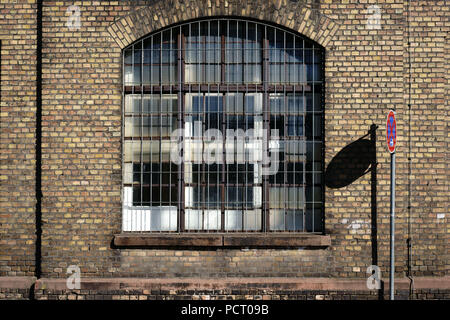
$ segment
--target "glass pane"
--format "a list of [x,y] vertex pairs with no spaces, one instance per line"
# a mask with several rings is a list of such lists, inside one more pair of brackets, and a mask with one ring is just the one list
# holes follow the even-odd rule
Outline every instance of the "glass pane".
[[261,210],[244,210],[244,231],[260,231],[261,229]]
[[242,65],[238,64],[236,65],[226,65],[225,70],[225,79],[227,83],[241,83],[243,79],[243,72]]
[[128,162],[129,161],[140,161],[140,156],[141,142],[139,141],[125,141],[124,144],[124,161]]
[[140,95],[127,95],[125,101],[125,113],[128,114],[135,113],[139,113],[140,111]]
[[303,134],[303,117],[301,116],[290,116],[286,118],[288,118],[287,125],[287,130],[288,136],[302,136]]
[[303,208],[304,204],[304,194],[303,187],[288,187],[290,188],[285,188],[288,196],[288,208]]
[[277,210],[271,209],[269,215],[270,213],[270,230],[279,231],[285,230],[285,211],[283,210]]
[[168,207],[167,205],[163,207],[151,207],[150,226],[150,231],[177,231],[177,207],[175,206]]
[[230,184],[237,184],[235,183],[244,184],[252,184],[254,181],[254,165],[252,164],[229,164],[226,166],[227,172],[227,182]]
[[304,112],[304,97],[300,95],[288,95],[288,112],[293,113],[300,113]]
[[241,93],[227,93],[226,96],[226,111],[230,113],[236,112],[235,113],[243,112],[243,108],[244,102],[243,104],[244,95]]
[[225,210],[225,230],[231,230],[229,231],[236,230],[242,230],[242,217],[243,211],[241,210]]
[[216,186],[211,185],[207,186],[197,186],[193,187],[193,208],[220,208],[220,188]]
[[253,208],[253,187],[226,187],[226,208]]
[[273,187],[269,187],[269,207],[272,208],[284,208],[285,206],[285,195],[284,188]]
[[143,141],[142,146],[142,161],[145,162],[156,162],[160,161],[160,142],[158,141]]
[[286,230],[293,231],[303,231],[303,211],[301,210],[288,210],[286,213]]
[[185,210],[185,226],[186,230],[200,230],[202,227],[202,210],[196,210],[189,209]]
[[262,111],[262,101],[263,95],[258,93],[257,94],[253,93],[247,93],[245,96],[245,101],[244,99],[245,105],[245,111],[248,113],[261,113]]
[[315,204],[308,204],[307,207],[305,217],[305,227],[307,232],[321,232],[323,229],[322,220],[323,216],[322,211],[322,206],[319,202]]

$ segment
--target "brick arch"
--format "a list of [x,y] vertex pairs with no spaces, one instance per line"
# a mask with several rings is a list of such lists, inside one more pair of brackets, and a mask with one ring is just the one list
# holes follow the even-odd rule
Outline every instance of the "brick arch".
[[252,1],[230,0],[226,1],[210,0],[165,0],[156,2],[148,6],[133,11],[128,15],[116,21],[108,27],[108,31],[121,49],[126,47],[142,37],[150,33],[179,22],[205,17],[222,16],[235,16],[251,18],[274,23],[291,29],[311,39],[326,48],[339,28],[339,24],[334,20],[323,14],[306,6],[300,1],[295,2],[291,0],[266,0]]

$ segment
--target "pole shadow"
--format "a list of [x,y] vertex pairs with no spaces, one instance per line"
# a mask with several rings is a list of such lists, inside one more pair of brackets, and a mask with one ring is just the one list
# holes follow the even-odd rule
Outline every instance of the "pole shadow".
[[[372,265],[378,266],[377,226],[377,168],[376,145],[376,135],[377,125],[372,124],[367,134],[346,146],[340,151],[336,155],[329,163],[324,176],[326,186],[333,189],[342,188],[349,185],[370,171],[371,174],[371,247]],[[378,293],[379,299],[383,301],[384,284],[382,280],[381,287]]]

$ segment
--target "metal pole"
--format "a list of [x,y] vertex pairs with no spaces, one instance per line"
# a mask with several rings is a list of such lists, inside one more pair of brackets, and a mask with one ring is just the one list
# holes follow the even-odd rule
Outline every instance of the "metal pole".
[[390,277],[389,286],[390,296],[390,300],[394,300],[394,282],[395,260],[395,152],[391,154],[391,191],[390,200],[391,204],[390,215]]

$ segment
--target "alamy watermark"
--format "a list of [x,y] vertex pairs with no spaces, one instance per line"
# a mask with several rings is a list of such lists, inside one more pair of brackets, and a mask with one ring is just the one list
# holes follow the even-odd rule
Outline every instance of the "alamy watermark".
[[76,265],[70,265],[67,269],[66,273],[70,275],[69,276],[66,281],[66,284],[67,288],[72,290],[77,289],[81,289],[81,272],[80,268]]
[[372,275],[367,278],[366,284],[368,289],[371,290],[378,289],[376,290],[381,289],[381,271],[379,267],[375,265],[372,265],[367,268],[366,273],[370,274]]
[[366,28],[370,30],[377,30],[381,29],[381,8],[377,5],[372,5],[367,8],[367,15],[368,15],[366,23]]
[[69,15],[68,19],[66,22],[66,27],[70,29],[71,30],[76,30],[80,29],[81,25],[81,13],[80,8],[76,5],[70,5],[66,10],[66,15]]
[[278,133],[278,129],[271,129],[269,134],[269,129],[249,129],[245,131],[241,129],[227,129],[225,137],[219,129],[209,129],[203,132],[201,121],[195,121],[193,125],[193,135],[190,134],[190,128],[180,128],[173,131],[171,135],[171,140],[172,144],[170,152],[170,158],[173,163],[178,165],[184,162],[213,164],[232,163],[261,162],[261,175],[273,175],[277,173],[279,168],[278,154],[281,148]]

